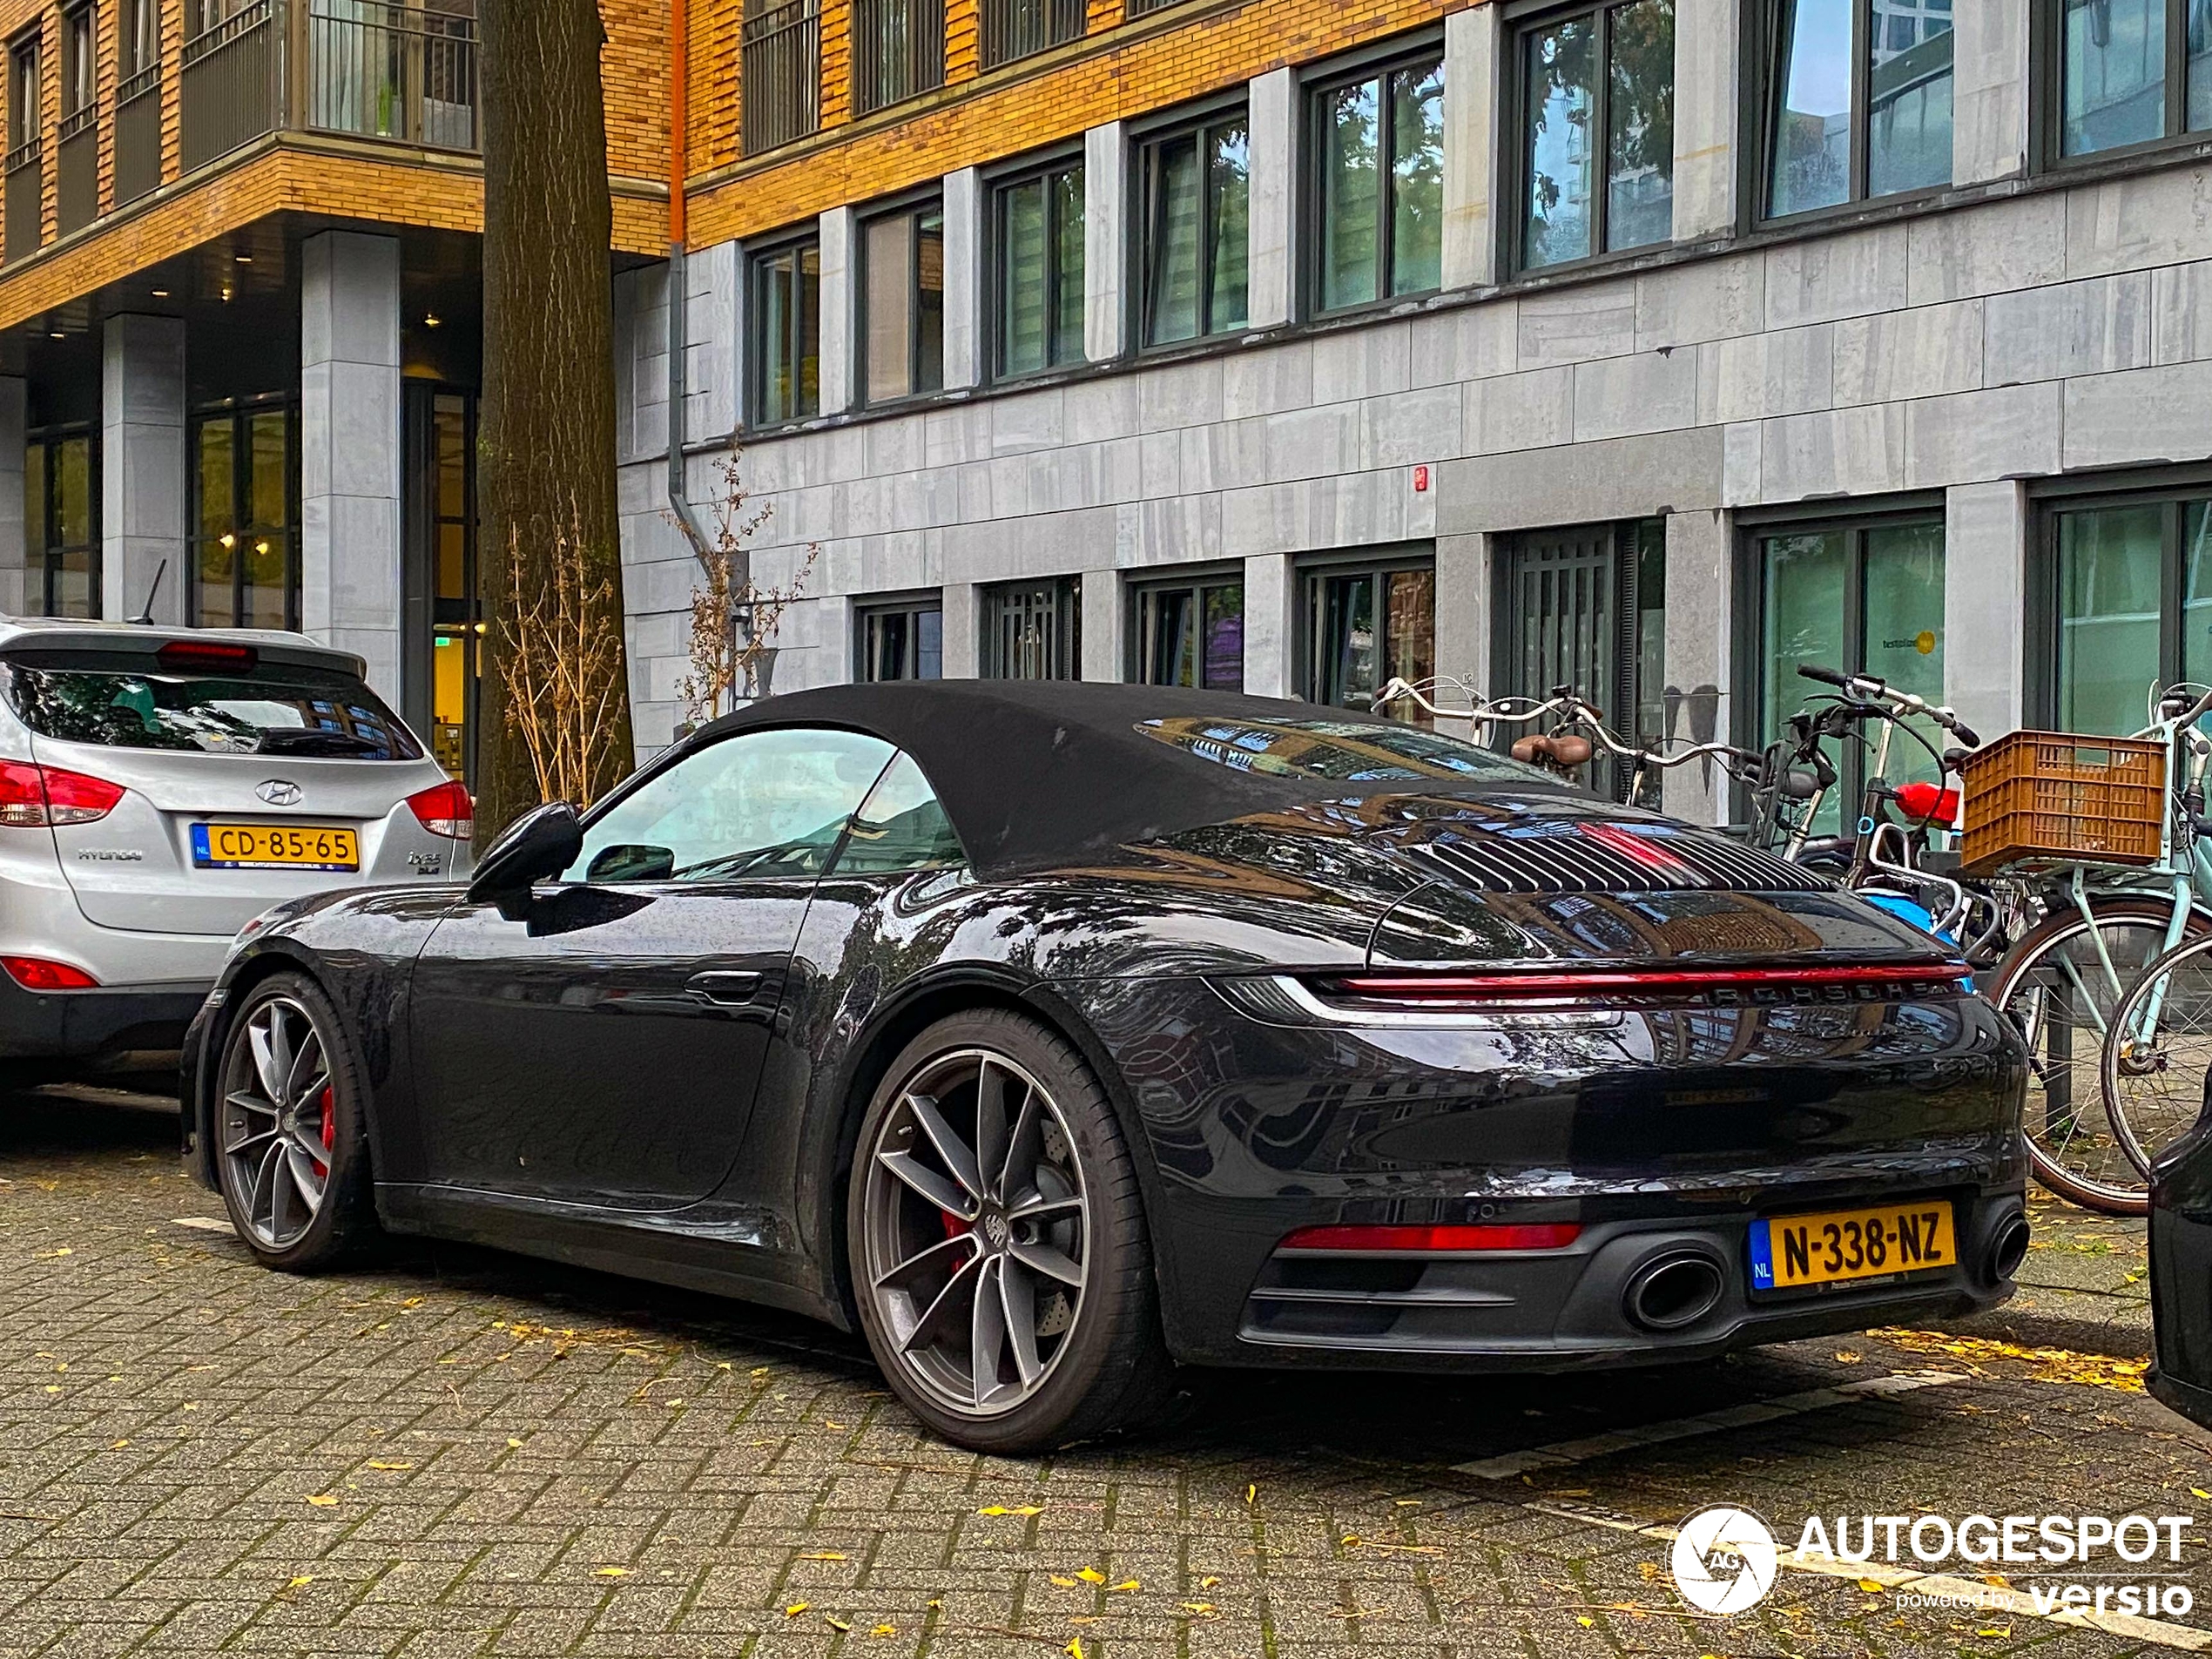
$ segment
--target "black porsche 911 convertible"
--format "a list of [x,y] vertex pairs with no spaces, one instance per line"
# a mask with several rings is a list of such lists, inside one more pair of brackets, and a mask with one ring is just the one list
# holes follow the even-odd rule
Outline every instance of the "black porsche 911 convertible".
[[2000,1300],[2025,1248],[2020,1044],[1937,943],[1801,869],[1708,832],[1619,806],[1451,736],[1305,705],[1142,686],[950,681],[825,689],[765,700],[685,738],[589,813],[541,807],[500,839],[469,885],[320,894],[273,910],[243,934],[189,1038],[186,1123],[196,1170],[269,1266],[319,1269],[381,1230],[462,1238],[759,1300],[862,1331],[899,1396],[941,1434],[994,1452],[1039,1449],[1147,1419],[1186,1365],[1547,1370],[1707,1358],[1744,1345],[1952,1314]]

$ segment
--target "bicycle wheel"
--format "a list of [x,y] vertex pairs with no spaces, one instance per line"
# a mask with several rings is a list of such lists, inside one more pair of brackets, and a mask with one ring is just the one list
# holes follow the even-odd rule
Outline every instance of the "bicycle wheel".
[[[2000,963],[1990,987],[1990,999],[2013,1020],[2029,1045],[2032,1071],[2022,1126],[2037,1178],[2049,1190],[2089,1209],[2116,1215],[2143,1214],[2148,1209],[2146,1181],[2115,1131],[2103,1099],[2102,1053],[2104,1036],[2129,988],[2163,949],[2172,915],[2171,902],[2153,898],[2108,898],[2090,901],[2095,927],[2072,907],[2054,911],[2020,939]],[[2191,936],[2202,932],[2202,918],[2191,918]]]
[[2149,964],[2120,1004],[2101,1049],[2102,1085],[2112,1130],[2139,1176],[2148,1183],[2153,1162],[2161,1150],[2193,1128],[2204,1110],[2212,1075],[2212,934],[2186,941]]

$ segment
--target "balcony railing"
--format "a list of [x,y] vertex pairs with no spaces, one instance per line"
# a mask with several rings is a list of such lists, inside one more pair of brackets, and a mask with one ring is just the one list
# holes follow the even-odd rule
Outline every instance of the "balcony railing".
[[5,159],[4,200],[0,208],[4,216],[4,260],[10,263],[37,251],[42,241],[43,152],[39,140],[36,137],[8,152]]
[[819,57],[818,0],[784,0],[783,3],[750,5],[742,25],[742,140],[745,154],[756,154],[816,131],[819,122]]
[[477,39],[472,0],[437,6],[386,3],[381,0],[306,0],[305,123],[308,127],[446,149],[473,150],[477,146]]
[[478,43],[474,0],[250,0],[185,44],[182,84],[185,166],[189,171],[266,133],[287,126],[461,151],[478,148]]
[[995,67],[1079,37],[1085,32],[1086,10],[1084,0],[982,0],[981,54],[984,68]]
[[57,234],[66,235],[91,223],[99,216],[98,190],[100,137],[98,103],[93,101],[64,117],[58,125],[56,147]]
[[113,200],[118,207],[151,192],[159,185],[161,162],[161,63],[158,59],[121,81],[118,88],[113,128]]
[[866,114],[943,85],[945,22],[942,0],[853,0],[853,102],[856,114]]

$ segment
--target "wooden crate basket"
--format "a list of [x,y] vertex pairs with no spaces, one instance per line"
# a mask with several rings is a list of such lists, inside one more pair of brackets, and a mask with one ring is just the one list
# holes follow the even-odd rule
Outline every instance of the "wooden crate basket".
[[2151,865],[2160,855],[2166,811],[2167,745],[2155,741],[2020,730],[1970,755],[1961,768],[1966,791],[1962,866],[1970,874],[1987,874],[2010,864],[2072,861],[2130,866]]

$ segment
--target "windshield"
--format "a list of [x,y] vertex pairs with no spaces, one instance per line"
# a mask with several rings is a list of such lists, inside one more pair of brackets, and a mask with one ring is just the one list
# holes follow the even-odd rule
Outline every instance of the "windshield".
[[1144,735],[1212,763],[1257,774],[1352,783],[1457,781],[1556,784],[1557,779],[1470,742],[1413,726],[1325,719],[1246,719],[1209,717],[1179,717],[1141,721],[1136,729]]
[[404,761],[421,759],[422,751],[403,725],[358,678],[342,671],[277,664],[218,673],[170,671],[136,657],[97,657],[74,652],[13,659],[0,666],[9,705],[35,735],[112,748]]

